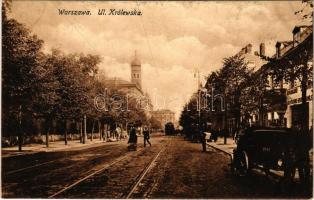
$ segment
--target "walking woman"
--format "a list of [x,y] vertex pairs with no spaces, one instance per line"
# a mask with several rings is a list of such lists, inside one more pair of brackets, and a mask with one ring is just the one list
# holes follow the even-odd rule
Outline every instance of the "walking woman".
[[134,126],[131,127],[130,136],[128,142],[130,145],[128,146],[128,150],[136,150],[137,148],[137,138],[136,131]]

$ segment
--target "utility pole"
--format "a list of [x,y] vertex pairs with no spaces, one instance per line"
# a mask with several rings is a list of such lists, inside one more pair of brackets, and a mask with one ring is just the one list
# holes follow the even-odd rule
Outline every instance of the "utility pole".
[[198,80],[197,85],[198,83],[198,122],[199,126],[198,129],[200,133],[200,127],[201,127],[200,123],[201,119],[200,120],[201,110],[201,100],[200,95],[201,97],[200,84],[200,74],[199,70],[197,70],[198,76]]
[[197,137],[197,139],[200,134],[200,130],[201,126],[200,123],[201,119],[200,121],[201,110],[201,106],[200,91],[201,87],[200,89],[200,73],[198,69],[197,69],[194,75],[195,77],[197,74],[197,89],[198,101],[197,105],[198,117],[198,131],[197,135],[198,133]]
[[80,122],[80,143],[83,143],[83,123],[81,119]]

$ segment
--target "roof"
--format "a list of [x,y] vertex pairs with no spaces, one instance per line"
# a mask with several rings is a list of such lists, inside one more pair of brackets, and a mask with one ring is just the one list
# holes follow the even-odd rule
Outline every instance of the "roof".
[[135,84],[128,81],[118,78],[113,78],[111,79],[105,79],[104,82],[105,84],[110,85],[118,85],[116,86],[121,85],[126,85]]
[[111,79],[106,79],[102,82],[107,86],[109,86],[117,88],[135,88],[141,93],[144,95],[143,91],[142,91],[136,83],[131,83],[133,82],[128,81],[118,78],[109,78]]
[[293,44],[293,41],[277,41],[276,46],[279,44],[283,44],[284,46],[285,47],[290,45]]
[[292,33],[296,33],[296,32],[300,31],[301,28],[312,28],[312,25],[298,25],[300,26],[295,26],[292,32]]
[[297,26],[293,29],[300,28],[306,28],[306,31],[304,31],[300,34],[304,34],[304,39],[303,37],[300,43],[299,43],[295,46],[293,45],[293,41],[278,41],[276,44],[276,46],[280,44],[282,44],[285,46],[281,49],[282,53],[282,54],[280,58],[278,59],[276,59],[276,54],[273,55],[270,59],[271,59],[269,62],[262,66],[260,70],[259,69],[256,75],[260,74],[269,69],[274,66],[272,65],[277,62],[274,61],[276,60],[283,60],[282,59],[288,56],[290,56],[294,53],[298,51],[302,48],[307,44],[311,44],[313,37],[312,27],[311,26],[307,26],[303,25],[305,26]]

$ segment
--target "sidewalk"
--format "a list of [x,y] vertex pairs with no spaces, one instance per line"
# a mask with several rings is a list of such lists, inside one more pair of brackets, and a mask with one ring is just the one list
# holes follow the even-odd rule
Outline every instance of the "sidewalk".
[[219,137],[216,142],[206,142],[207,146],[210,146],[223,152],[227,154],[233,155],[231,154],[233,154],[233,150],[236,146],[236,144],[232,138],[227,138],[227,144],[224,144],[224,138]]
[[50,142],[48,147],[47,148],[45,144],[27,144],[22,146],[22,150],[20,153],[18,150],[18,146],[9,147],[1,148],[1,150],[2,158],[16,156],[21,155],[32,154],[40,152],[50,152],[61,151],[74,150],[83,149],[91,147],[95,147],[108,144],[117,143],[125,141],[125,140],[106,142],[102,140],[96,139],[92,140],[94,141],[87,140],[85,144],[81,144],[79,140],[70,140],[66,146],[64,143],[64,141],[60,141]]

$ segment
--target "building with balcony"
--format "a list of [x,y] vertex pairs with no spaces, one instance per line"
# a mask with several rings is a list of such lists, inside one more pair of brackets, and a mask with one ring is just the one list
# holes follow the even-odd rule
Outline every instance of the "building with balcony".
[[[312,41],[313,39],[312,26],[296,26],[292,32],[292,41],[278,41],[275,47],[277,53],[270,58],[266,58],[270,61],[261,67],[255,74],[257,78],[261,79],[266,78],[265,90],[261,99],[259,117],[258,121],[260,125],[269,126],[281,126],[289,128],[303,123],[301,122],[305,119],[307,123],[307,127],[311,127],[313,119],[312,108],[313,88],[312,73],[313,65],[312,58],[313,50]],[[306,90],[306,112],[302,107],[302,81],[305,81],[306,88],[303,89]],[[304,76],[298,70],[306,69]],[[307,66],[306,68],[302,68],[302,65]],[[273,96],[268,94],[274,94]]]

